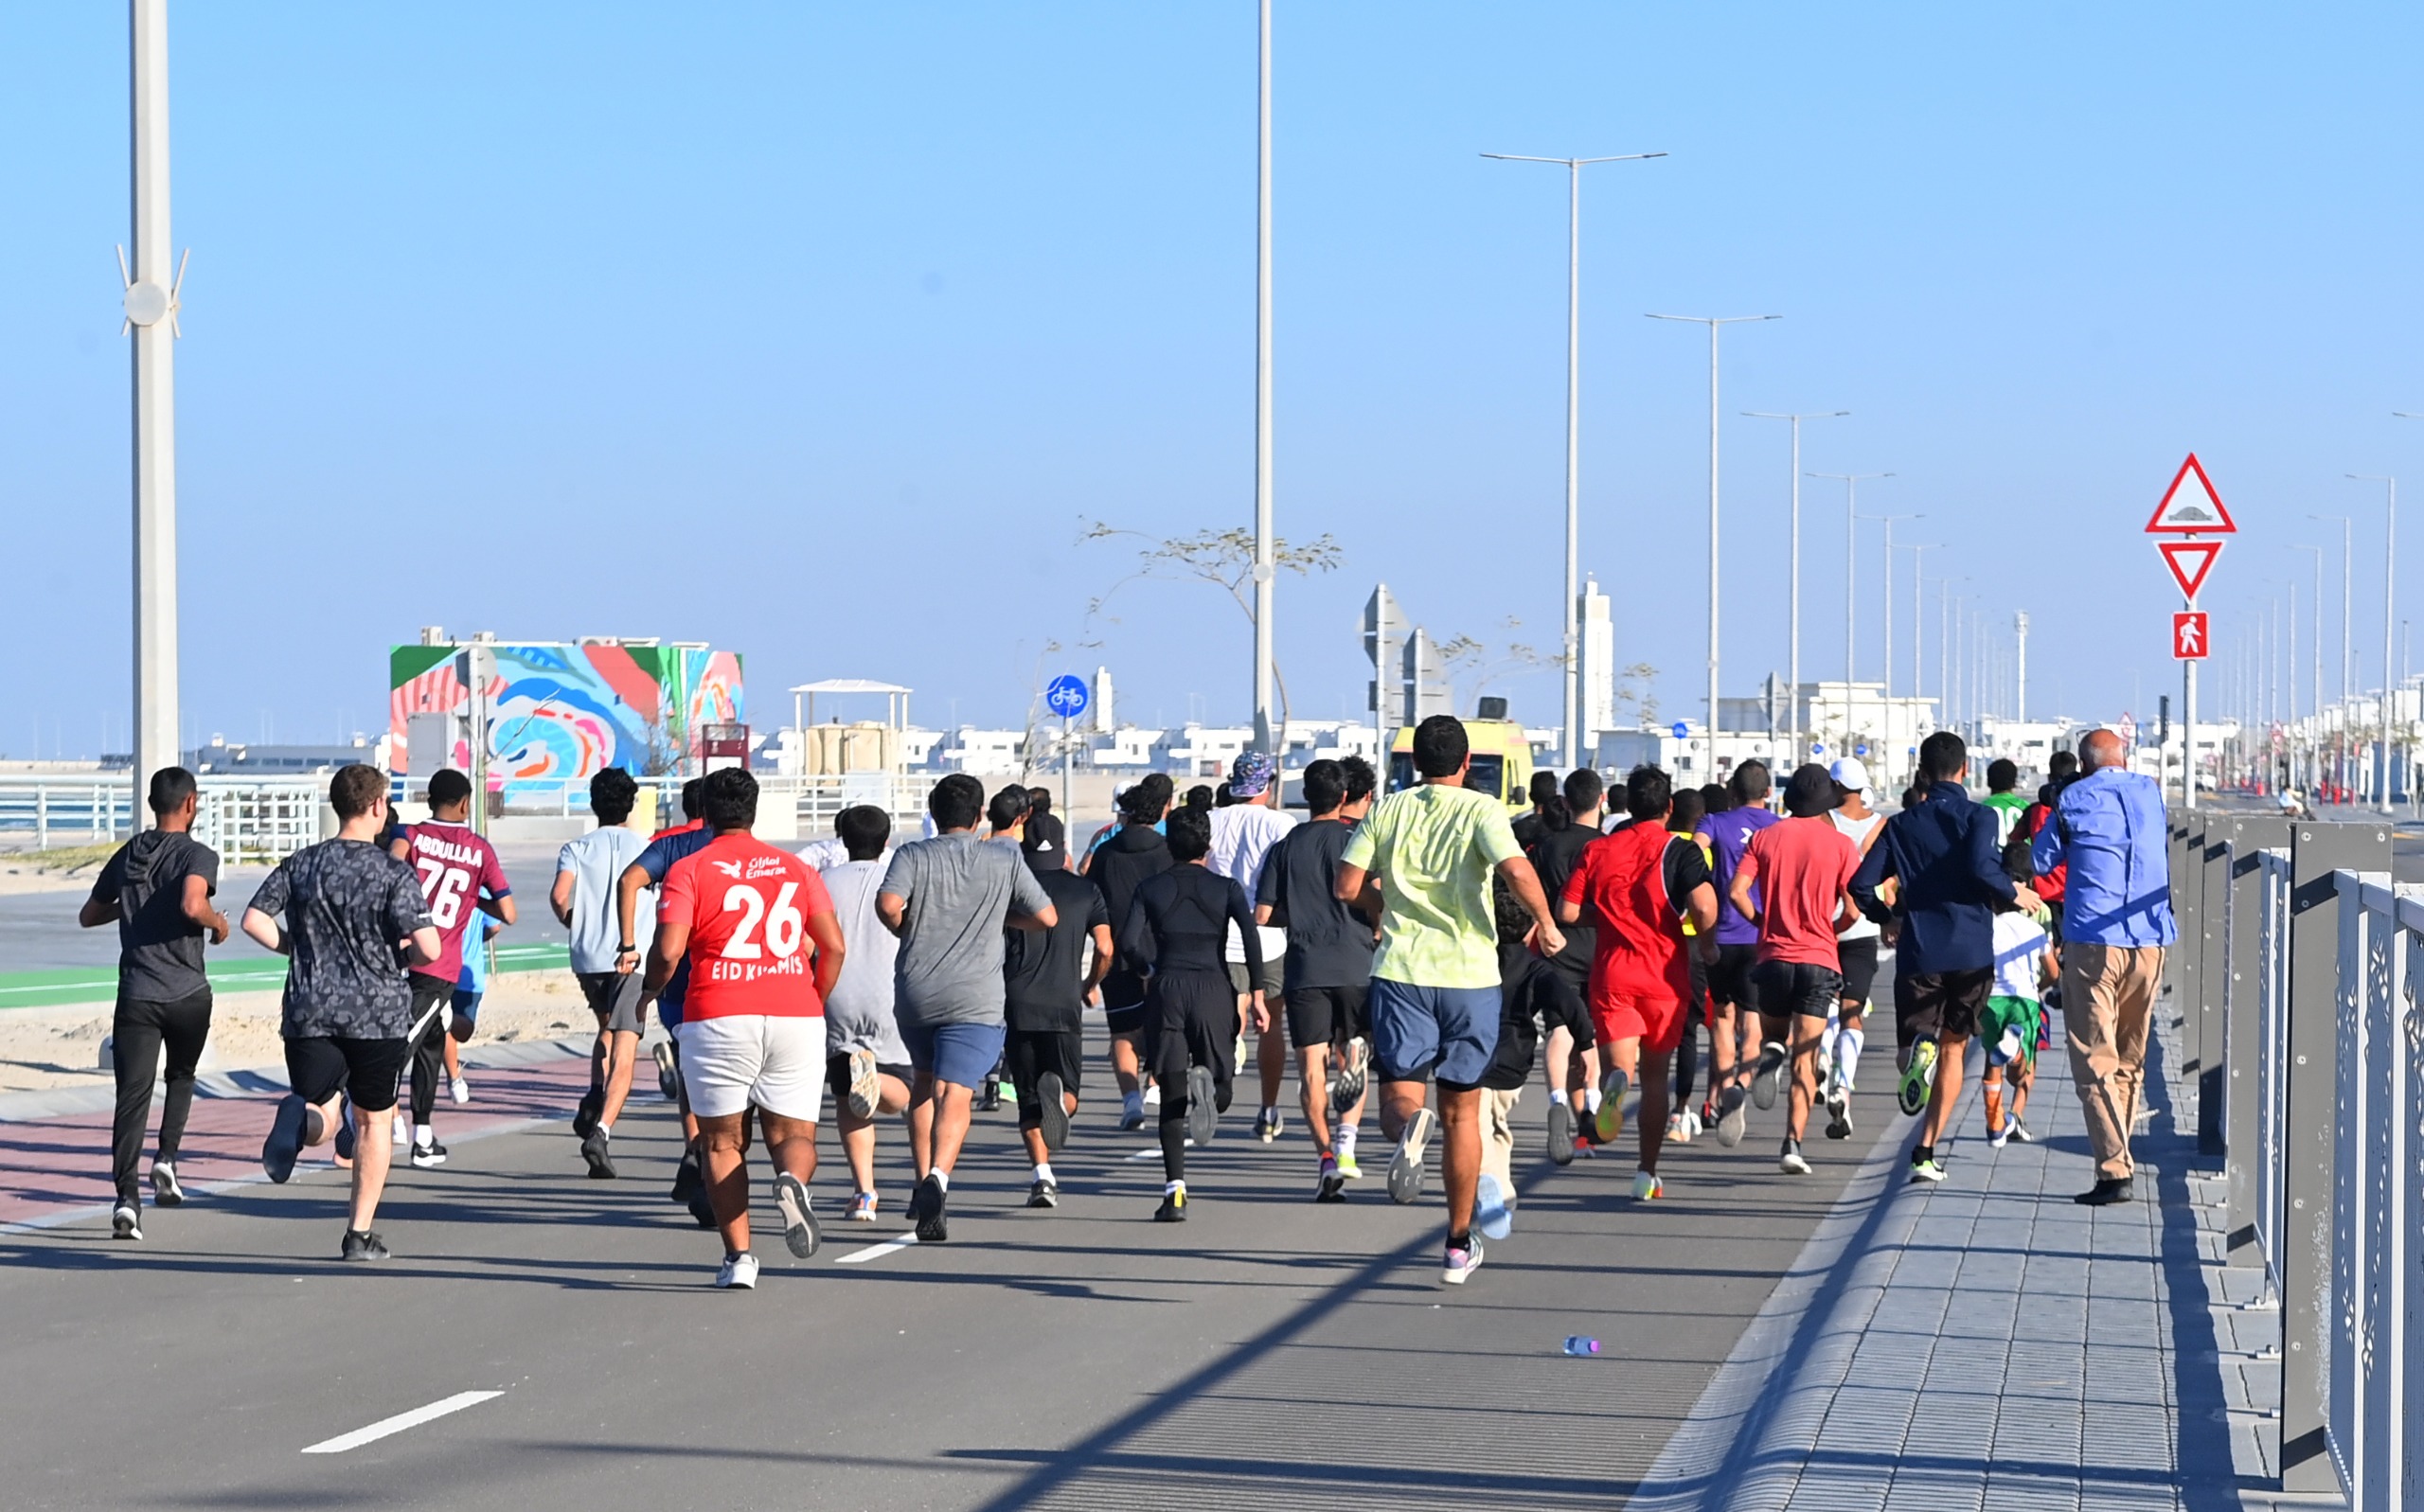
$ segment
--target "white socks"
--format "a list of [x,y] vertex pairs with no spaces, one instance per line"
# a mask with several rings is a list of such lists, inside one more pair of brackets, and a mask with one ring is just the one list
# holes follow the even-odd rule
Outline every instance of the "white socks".
[[1584,1108],[1587,1112],[1595,1114],[1603,1099],[1602,1092],[1597,1086],[1584,1090]]
[[1050,1165],[1046,1162],[1035,1165],[1033,1168],[1033,1180],[1045,1183],[1056,1183]]
[[1184,1195],[1185,1191],[1185,1183],[1182,1180],[1167,1182],[1165,1190],[1166,1196],[1172,1195]]
[[943,1191],[947,1192],[949,1187],[950,1176],[949,1172],[937,1166],[931,1170],[930,1174]]
[[1356,1146],[1358,1130],[1353,1125],[1337,1128],[1334,1133],[1333,1145],[1336,1153],[1351,1157]]
[[1559,1089],[1550,1091],[1549,1097],[1552,1105],[1565,1105],[1569,1099],[1566,1090]]
[[434,1129],[431,1125],[416,1123],[413,1130],[415,1145],[425,1147],[435,1144]]
[[1858,1064],[1864,1044],[1864,1031],[1858,1029],[1844,1029],[1837,1037],[1835,1047],[1835,1060],[1843,1082],[1856,1086]]

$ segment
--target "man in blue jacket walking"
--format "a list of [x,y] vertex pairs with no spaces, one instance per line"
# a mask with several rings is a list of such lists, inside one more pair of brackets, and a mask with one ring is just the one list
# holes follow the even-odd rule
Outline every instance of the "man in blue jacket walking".
[[2095,1185],[2074,1200],[2088,1206],[2130,1201],[2133,1167],[2129,1143],[2138,1110],[2150,1009],[2163,971],[2166,950],[2177,937],[2169,889],[2166,820],[2161,790],[2153,778],[2125,770],[2126,748],[2116,733],[2097,728],[2081,741],[2082,776],[2063,789],[2032,846],[2032,869],[2040,876],[2067,862],[2061,975],[2065,1034],[2096,1168]]
[[[1918,755],[1926,799],[1889,819],[1853,879],[1850,890],[1857,907],[1882,925],[1900,924],[1894,976],[1898,1031],[1906,1061],[1899,1093],[1905,1114],[1925,1114],[1920,1141],[1913,1150],[1911,1181],[1942,1182],[1947,1172],[1935,1150],[1962,1085],[1964,1050],[1987,1001],[1993,972],[1992,916],[1996,902],[2036,899],[2011,881],[1999,857],[1997,816],[1967,794],[1967,745],[1951,731],[1939,731],[1922,741]],[[1880,888],[1891,879],[1898,891],[1891,907],[1880,898]]]

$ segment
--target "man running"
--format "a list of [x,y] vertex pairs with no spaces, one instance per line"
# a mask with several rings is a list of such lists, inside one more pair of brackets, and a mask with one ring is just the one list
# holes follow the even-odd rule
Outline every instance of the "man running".
[[2018,825],[2030,805],[2029,797],[2018,792],[2019,771],[2016,763],[2007,758],[1998,757],[1988,763],[1987,774],[1989,793],[1983,805],[1994,813],[1997,825],[1997,844],[1999,851],[2009,843]]
[[[1214,874],[1235,881],[1251,900],[1271,847],[1295,827],[1296,820],[1279,808],[1282,788],[1275,759],[1260,752],[1248,751],[1235,758],[1227,789],[1233,802],[1214,809],[1210,817],[1212,841],[1206,865]],[[1284,962],[1289,941],[1283,929],[1261,926],[1258,955],[1264,975],[1249,981],[1241,932],[1228,941],[1225,955],[1243,1015],[1246,999],[1259,996],[1266,1004],[1284,993]],[[1257,1028],[1257,1061],[1261,1096],[1256,1134],[1264,1143],[1274,1142],[1282,1130],[1282,1119],[1277,1103],[1286,1070],[1286,1046],[1281,1035]]]
[[[704,823],[704,779],[696,777],[685,783],[680,796],[686,822],[659,831],[616,881],[617,933],[616,971],[629,972],[642,969],[638,914],[640,893],[660,886],[674,863],[704,847],[716,837]],[[685,1204],[702,1227],[717,1227],[717,1218],[704,1183],[700,1127],[678,1071],[680,1025],[689,972],[687,955],[678,957],[670,977],[652,991],[643,987],[643,1002],[654,1001],[659,1020],[669,1037],[658,1050],[660,1085],[677,1102],[686,1144],[668,1196],[670,1201]]]
[[1785,797],[1788,819],[1761,829],[1747,846],[1728,894],[1730,906],[1758,929],[1756,966],[1763,1032],[1768,1042],[1789,1045],[1791,1081],[1786,1131],[1779,1152],[1779,1168],[1791,1176],[1812,1173],[1801,1147],[1809,1114],[1817,1093],[1815,1058],[1828,1019],[1844,993],[1836,933],[1857,916],[1846,888],[1861,861],[1859,850],[1827,818],[1837,803],[1835,784],[1826,769],[1808,763],[1791,774]]
[[[589,784],[590,805],[598,827],[561,847],[548,902],[556,918],[568,929],[570,967],[596,1023],[589,1087],[577,1107],[574,1129],[592,1179],[613,1179],[617,1175],[610,1154],[613,1127],[628,1098],[645,1022],[640,975],[617,969],[622,934],[617,906],[617,881],[646,848],[646,841],[628,824],[636,802],[637,781],[626,771],[610,767],[595,774]],[[644,948],[645,940],[634,935],[633,944]]]
[[1054,909],[1057,920],[1048,930],[1009,930],[1006,937],[1006,1067],[1016,1091],[1020,1132],[1034,1169],[1027,1206],[1047,1209],[1058,1206],[1059,1188],[1049,1157],[1065,1144],[1078,1100],[1083,1051],[1082,1015],[1087,1005],[1100,1003],[1099,983],[1111,965],[1114,945],[1108,914],[1098,889],[1068,870],[1064,830],[1051,815],[1032,810],[1033,789],[1023,793],[1031,806],[1022,812],[1011,799],[1022,791],[1007,788],[994,797],[989,812],[994,839],[1013,841]]
[[[1605,789],[1599,774],[1589,767],[1578,767],[1564,777],[1560,804],[1540,803],[1538,836],[1525,848],[1545,896],[1554,900],[1561,898],[1587,846],[1601,837]],[[1577,1127],[1572,1098],[1580,1088],[1586,1114],[1595,1114],[1599,1102],[1599,1058],[1595,1042],[1577,1044],[1577,1035],[1560,1024],[1547,1030],[1543,1060],[1548,1089],[1547,1147],[1551,1161],[1562,1165],[1572,1162]],[[1595,955],[1595,926],[1586,917],[1579,921],[1562,920],[1566,925],[1567,948],[1548,960],[1551,966],[1564,975],[1577,999],[1587,1002]]]
[[443,1165],[448,1153],[436,1138],[433,1122],[438,1082],[443,1075],[442,1045],[447,1032],[446,1014],[462,970],[465,939],[475,916],[484,913],[509,926],[516,919],[516,908],[503,866],[491,844],[468,825],[472,786],[464,773],[449,768],[433,774],[428,785],[429,820],[399,828],[391,845],[391,855],[413,867],[442,946],[437,959],[411,969],[413,1021],[410,1032],[412,1141],[410,1163],[419,1169]]
[[[1746,1092],[1756,1088],[1768,1098],[1758,1106],[1771,1106],[1786,1057],[1783,1045],[1771,1041],[1761,1046],[1756,1071],[1742,1064],[1747,1037],[1758,1027],[1756,987],[1751,969],[1756,963],[1756,928],[1733,909],[1722,909],[1716,926],[1717,955],[1706,970],[1712,1041],[1709,1090],[1715,1101],[1719,1143],[1729,1147],[1738,1144],[1747,1127]],[[1753,836],[1778,820],[1765,806],[1773,783],[1768,766],[1755,758],[1736,767],[1725,791],[1733,806],[1719,811],[1714,805],[1696,839],[1708,847],[1713,863],[1713,881],[1720,896],[1730,896],[1733,877]]]
[[1559,918],[1592,924],[1595,945],[1587,1001],[1606,1076],[1595,1133],[1603,1144],[1620,1137],[1625,1094],[1635,1084],[1642,1093],[1636,1121],[1639,1163],[1631,1195],[1640,1201],[1665,1196],[1658,1162],[1667,1130],[1671,1059],[1683,1038],[1685,1011],[1692,995],[1691,951],[1713,953],[1718,903],[1705,854],[1693,837],[1666,827],[1674,804],[1670,778],[1660,768],[1643,765],[1626,779],[1626,810],[1632,823],[1589,845],[1560,893]]
[[388,1257],[384,1238],[372,1228],[392,1158],[386,1130],[404,1069],[417,989],[397,961],[423,967],[439,958],[443,945],[413,870],[374,843],[388,820],[388,777],[369,767],[353,763],[332,774],[329,800],[340,823],[337,836],[289,855],[256,892],[242,917],[242,932],[268,950],[291,957],[282,998],[281,1027],[291,1091],[281,1099],[262,1149],[263,1171],[274,1183],[288,1181],[301,1149],[340,1134],[338,1098],[343,1093],[352,1108],[350,1137],[338,1137],[339,1152],[352,1158],[348,1223],[340,1246],[341,1260],[369,1262]]
[[1535,922],[1540,952],[1553,957],[1565,944],[1529,862],[1520,854],[1501,802],[1465,787],[1470,746],[1462,721],[1444,714],[1421,720],[1411,740],[1420,785],[1381,799],[1353,833],[1340,861],[1336,896],[1378,920],[1381,930],[1369,999],[1374,1052],[1384,1079],[1382,1132],[1399,1143],[1388,1178],[1391,1197],[1405,1203],[1418,1195],[1433,1115],[1425,1104],[1428,1079],[1436,1076],[1445,1132],[1443,1159],[1449,1211],[1442,1280],[1464,1283],[1485,1257],[1471,1226],[1480,1156],[1479,1088],[1493,1058],[1501,1012],[1495,913],[1489,884],[1493,873],[1506,879],[1519,905]]
[[895,978],[899,942],[879,917],[876,901],[885,868],[891,821],[882,809],[861,804],[841,809],[834,824],[847,859],[823,867],[821,876],[830,897],[846,951],[842,970],[826,999],[828,1080],[837,1103],[836,1124],[855,1188],[848,1221],[874,1222],[879,1203],[875,1167],[877,1118],[907,1113],[913,1074],[895,1013]]
[[[1364,1104],[1368,1030],[1367,996],[1375,941],[1372,924],[1337,897],[1338,863],[1354,827],[1368,809],[1370,794],[1349,803],[1346,769],[1337,761],[1311,762],[1302,773],[1303,792],[1312,818],[1284,834],[1266,856],[1256,892],[1254,918],[1259,927],[1285,926],[1283,994],[1289,1037],[1299,1059],[1300,1103],[1317,1149],[1316,1201],[1343,1201],[1345,1182],[1360,1174],[1354,1148]],[[1330,1076],[1334,1057],[1338,1067],[1335,1090]]]
[[[1167,774],[1150,774],[1126,790],[1119,798],[1120,827],[1096,845],[1085,872],[1086,880],[1098,889],[1115,934],[1129,913],[1137,884],[1172,865],[1167,844],[1160,829],[1174,787]],[[1119,1125],[1123,1132],[1142,1126],[1148,1101],[1142,1078],[1146,986],[1142,970],[1115,956],[1101,989],[1114,1076],[1124,1100]]]
[[826,1070],[823,1004],[843,966],[845,949],[824,884],[805,863],[753,837],[759,790],[754,777],[741,768],[723,768],[704,778],[704,802],[711,843],[673,863],[664,881],[644,990],[662,990],[679,960],[691,966],[682,1025],[684,1079],[702,1131],[705,1184],[725,1250],[714,1282],[718,1288],[754,1289],[758,1267],[750,1248],[744,1114],[754,1106],[775,1176],[772,1189],[791,1254],[805,1259],[815,1254],[821,1236],[806,1188],[816,1167],[815,1136]]
[[[1848,1139],[1853,1130],[1849,1105],[1864,1043],[1864,1013],[1869,1005],[1880,963],[1881,930],[1877,922],[1856,913],[1855,921],[1838,932],[1836,945],[1842,988],[1836,1013],[1830,1018],[1820,1046],[1818,1074],[1829,1117],[1826,1132],[1829,1139]],[[1869,778],[1864,763],[1851,756],[1835,760],[1828,773],[1839,801],[1827,819],[1865,857],[1882,823],[1882,816],[1867,805]]]
[[1004,927],[1050,929],[1059,917],[1054,906],[1014,847],[980,840],[974,829],[987,806],[981,782],[966,774],[953,774],[934,785],[927,806],[937,834],[896,849],[878,894],[878,916],[901,943],[896,965],[896,1015],[915,1076],[911,1094],[913,1157],[919,1178],[909,1207],[919,1241],[941,1242],[948,1238],[946,1208],[949,1182],[969,1129],[975,1089],[1000,1060],[1005,1042]]
[[173,1207],[184,1200],[175,1166],[213,1011],[211,990],[204,967],[205,943],[223,945],[230,934],[228,920],[211,902],[220,871],[217,852],[190,838],[198,805],[197,781],[186,768],[169,766],[152,775],[147,797],[156,824],[117,849],[104,865],[78,916],[81,928],[118,923],[121,948],[110,1044],[117,1090],[111,1153],[116,1200],[112,1217],[113,1236],[123,1240],[143,1238],[136,1168],[165,1046],[167,1064],[159,1139],[150,1175],[155,1206]]

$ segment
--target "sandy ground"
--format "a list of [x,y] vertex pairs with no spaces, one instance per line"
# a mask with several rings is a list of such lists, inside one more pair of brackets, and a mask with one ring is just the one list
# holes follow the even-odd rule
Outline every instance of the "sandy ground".
[[[100,1046],[111,1026],[111,1009],[102,1004],[12,1010],[0,1014],[0,1093],[111,1084],[112,1073],[100,1065]],[[474,1053],[482,1043],[556,1038],[595,1025],[569,970],[542,970],[498,974],[482,1004],[477,1033],[466,1048]],[[216,1002],[205,1071],[284,1065],[278,1031],[279,993],[263,991],[220,995]]]

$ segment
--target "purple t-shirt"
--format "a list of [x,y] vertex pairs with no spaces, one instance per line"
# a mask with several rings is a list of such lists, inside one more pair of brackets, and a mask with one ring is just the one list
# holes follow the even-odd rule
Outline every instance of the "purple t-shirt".
[[[1700,830],[1711,838],[1714,881],[1719,900],[1719,922],[1715,937],[1720,945],[1755,945],[1758,938],[1758,927],[1746,919],[1727,901],[1733,879],[1754,834],[1778,822],[1778,816],[1766,809],[1746,807],[1706,816]],[[1759,895],[1755,883],[1753,895],[1756,903]]]

